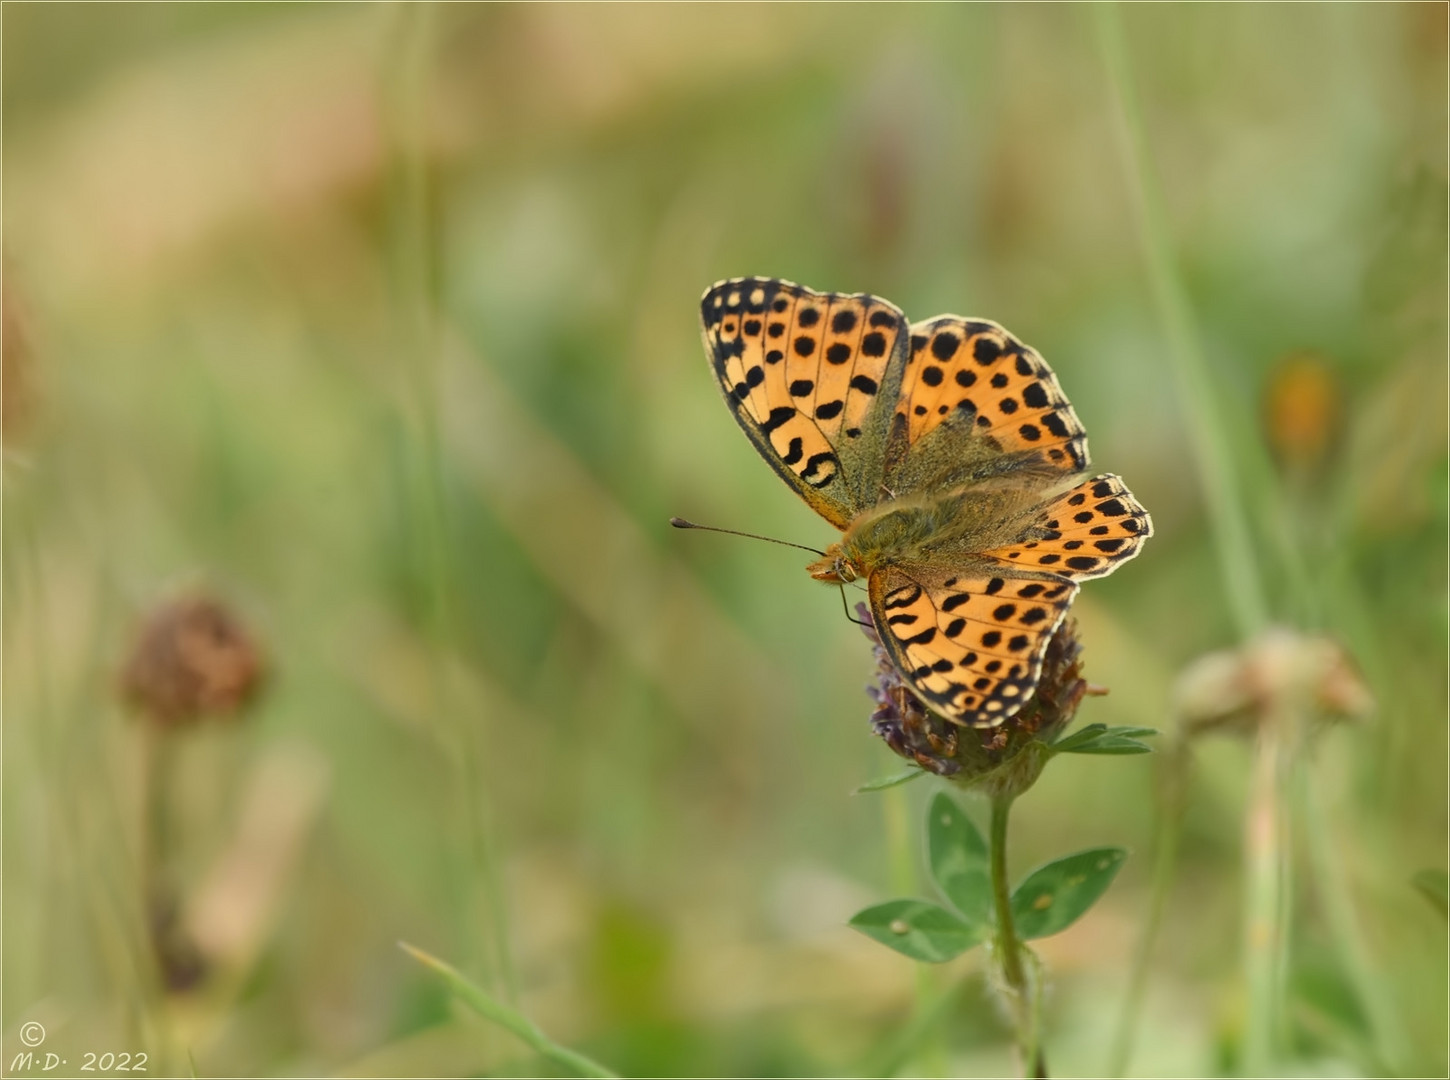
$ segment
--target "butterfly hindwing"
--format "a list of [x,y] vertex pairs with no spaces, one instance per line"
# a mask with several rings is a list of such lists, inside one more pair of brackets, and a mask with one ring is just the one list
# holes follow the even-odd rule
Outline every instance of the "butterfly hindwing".
[[991,321],[943,315],[910,326],[910,348],[897,413],[910,445],[914,445],[954,414],[970,417],[978,436],[991,440],[1003,453],[1036,451],[1045,464],[1068,473],[1084,470],[1089,461],[1085,431],[1050,367],[1039,354]]
[[940,568],[891,566],[875,571],[868,580],[872,613],[882,641],[902,675],[931,708],[954,722],[979,727],[994,727],[1015,714],[1032,695],[1039,679],[1045,646],[1063,618],[1079,587],[1069,581],[1044,574],[1033,578],[954,573]]
[[1045,571],[1080,581],[1104,576],[1138,554],[1145,539],[1152,534],[1151,517],[1116,475],[1104,474],[1082,482],[1043,505],[1024,542],[982,553],[1016,568]]
[[882,451],[905,360],[907,325],[903,314],[890,303],[866,294],[820,294],[781,279],[745,278],[720,282],[705,293],[701,303],[702,330],[716,378],[739,424],[778,473],[821,515],[841,529],[878,499]]

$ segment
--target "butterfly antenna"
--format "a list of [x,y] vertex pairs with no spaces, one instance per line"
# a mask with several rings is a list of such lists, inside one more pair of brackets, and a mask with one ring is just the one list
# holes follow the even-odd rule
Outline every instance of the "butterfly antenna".
[[672,517],[669,522],[674,528],[710,531],[760,540],[804,550],[820,556],[826,555],[823,551],[806,546],[770,537],[728,529],[698,524],[679,517]]

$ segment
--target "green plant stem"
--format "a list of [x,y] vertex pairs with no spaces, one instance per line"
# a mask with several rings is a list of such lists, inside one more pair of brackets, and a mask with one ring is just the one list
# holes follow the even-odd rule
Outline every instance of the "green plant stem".
[[590,1058],[550,1040],[537,1026],[516,1010],[496,1000],[446,962],[407,943],[399,942],[399,947],[416,960],[442,977],[454,995],[482,1016],[512,1033],[540,1055],[579,1076],[598,1078],[615,1078],[619,1075]]
[[990,833],[990,874],[997,924],[996,953],[1017,1032],[1025,1076],[1043,1078],[1047,1076],[1045,1057],[1039,1045],[1039,1023],[1040,1003],[1037,991],[1040,980],[1035,973],[1029,978],[1023,956],[1025,949],[1016,934],[1011,908],[1011,898],[1006,859],[1007,828],[1012,796],[992,797]]

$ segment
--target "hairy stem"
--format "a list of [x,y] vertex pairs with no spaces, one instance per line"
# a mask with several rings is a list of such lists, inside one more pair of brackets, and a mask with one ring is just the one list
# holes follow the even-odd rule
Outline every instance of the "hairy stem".
[[1045,1058],[1039,1044],[1038,1034],[1040,1005],[1037,989],[1040,981],[1035,970],[1030,977],[1024,959],[1024,949],[1016,934],[1010,903],[1010,890],[1006,860],[1006,841],[1009,812],[1013,800],[1011,796],[994,796],[991,803],[990,848],[990,872],[997,927],[996,950],[1002,978],[1013,1017],[1025,1076],[1043,1078],[1047,1076]]

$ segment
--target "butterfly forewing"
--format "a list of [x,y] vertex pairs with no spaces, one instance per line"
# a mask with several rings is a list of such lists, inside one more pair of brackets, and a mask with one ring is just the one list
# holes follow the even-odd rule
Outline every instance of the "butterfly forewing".
[[736,419],[771,465],[811,506],[842,530],[856,515],[877,501],[881,448],[899,388],[907,334],[905,318],[892,304],[869,295],[820,294],[783,280],[748,278],[720,282],[702,298],[701,313],[704,339],[716,376]]
[[897,412],[913,445],[954,415],[971,422],[980,436],[991,439],[1002,452],[1038,451],[1043,461],[1068,473],[1083,470],[1089,463],[1086,434],[1050,367],[1038,354],[993,322],[943,315],[911,326],[910,349]]
[[1024,543],[983,553],[1015,568],[1044,571],[1079,580],[1105,576],[1139,552],[1145,539],[1153,533],[1150,516],[1116,475],[1106,474],[1087,480],[1043,505]]
[[1045,575],[1035,578],[963,574],[933,567],[888,567],[872,573],[869,584],[872,613],[882,641],[900,672],[930,708],[959,723],[980,727],[996,726],[1016,713],[1036,689],[1046,643],[1061,622],[1078,588],[1073,582]]

